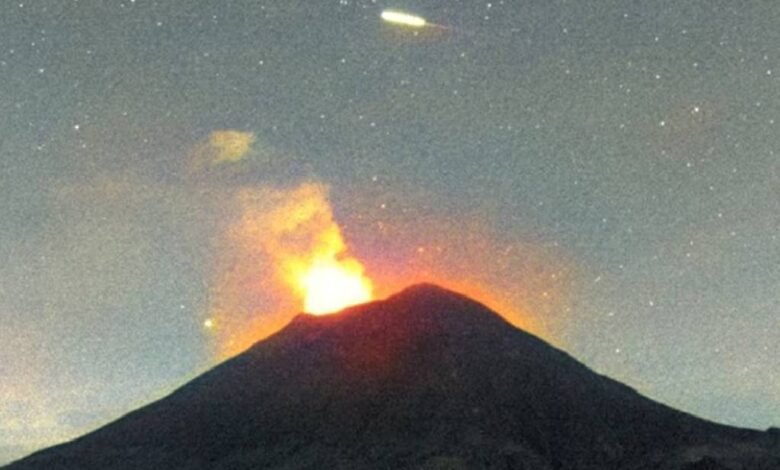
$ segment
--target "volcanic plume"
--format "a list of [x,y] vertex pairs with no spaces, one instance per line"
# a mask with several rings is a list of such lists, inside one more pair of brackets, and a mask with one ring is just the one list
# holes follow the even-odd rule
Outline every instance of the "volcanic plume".
[[220,256],[212,284],[208,327],[213,328],[218,340],[218,356],[228,357],[242,351],[280,325],[274,325],[273,314],[288,314],[292,309],[318,315],[331,313],[348,306],[370,301],[373,297],[373,285],[365,275],[363,265],[350,254],[340,228],[334,218],[324,184],[306,183],[292,189],[266,188],[250,188],[237,191],[230,205],[238,208],[235,220],[225,230],[221,243]]
[[9,466],[9,470],[46,469],[299,469],[322,468],[359,469],[650,469],[780,469],[780,430],[764,432],[734,428],[705,421],[647,399],[629,387],[595,373],[560,350],[511,325],[483,305],[461,295],[432,285],[417,285],[385,300],[357,306],[329,316],[300,315],[282,330],[189,383],[167,397],[75,441],[40,452]]

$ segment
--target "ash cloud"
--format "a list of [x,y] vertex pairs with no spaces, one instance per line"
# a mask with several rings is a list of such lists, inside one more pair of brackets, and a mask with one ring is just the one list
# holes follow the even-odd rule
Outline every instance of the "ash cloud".
[[288,189],[272,187],[241,188],[228,201],[237,217],[218,238],[218,257],[211,288],[210,316],[214,322],[218,356],[229,356],[239,352],[280,326],[289,317],[289,313],[301,310],[302,287],[298,283],[300,273],[319,259],[332,260],[354,266],[359,262],[350,256],[340,228],[334,218],[328,195],[328,188],[324,184],[309,181]]

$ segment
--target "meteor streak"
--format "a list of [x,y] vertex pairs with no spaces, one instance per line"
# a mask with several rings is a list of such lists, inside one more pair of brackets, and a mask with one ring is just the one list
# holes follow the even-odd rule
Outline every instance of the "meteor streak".
[[389,23],[416,28],[421,28],[429,25],[429,23],[423,18],[419,16],[395,10],[383,10],[381,13],[381,19]]

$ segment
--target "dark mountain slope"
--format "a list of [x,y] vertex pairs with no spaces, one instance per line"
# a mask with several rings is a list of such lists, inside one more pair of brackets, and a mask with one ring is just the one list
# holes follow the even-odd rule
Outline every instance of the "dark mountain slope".
[[685,468],[780,468],[777,435],[713,424],[651,401],[618,382],[596,374],[566,354],[512,326],[484,306],[458,294],[430,285],[414,286],[389,299],[348,309],[337,315],[318,317],[300,315],[281,331],[177,390],[171,395],[75,441],[40,452],[7,468],[12,469],[227,469],[384,468],[598,469]]

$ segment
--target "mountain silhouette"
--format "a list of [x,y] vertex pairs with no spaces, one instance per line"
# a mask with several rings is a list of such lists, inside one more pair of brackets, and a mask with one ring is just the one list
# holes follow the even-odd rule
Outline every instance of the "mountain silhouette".
[[471,469],[780,469],[780,436],[776,428],[765,432],[736,428],[709,422],[645,398],[629,387],[594,372],[565,353],[510,324],[483,305],[457,293],[428,284],[413,286],[387,299],[349,308],[335,315],[319,317],[302,314],[278,332],[185,385],[168,396],[76,440],[40,451],[5,468],[11,470],[34,469]]

